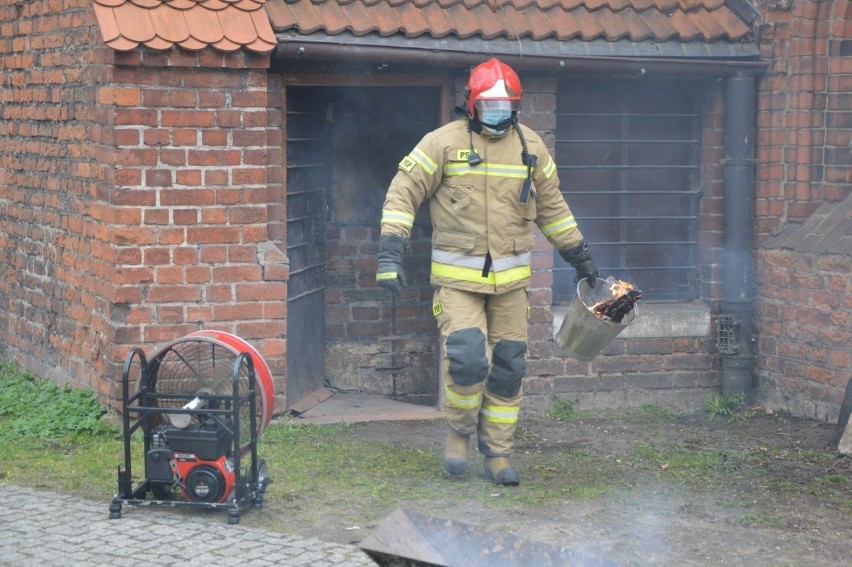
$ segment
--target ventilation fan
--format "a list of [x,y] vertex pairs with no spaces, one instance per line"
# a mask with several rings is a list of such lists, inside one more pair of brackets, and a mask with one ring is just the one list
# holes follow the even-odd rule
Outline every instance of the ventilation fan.
[[[119,494],[110,505],[110,518],[121,518],[121,503],[166,503],[228,508],[230,523],[238,523],[240,506],[248,501],[259,507],[268,480],[265,462],[257,460],[257,440],[271,419],[274,401],[274,389],[269,369],[259,352],[235,335],[219,331],[199,331],[166,344],[148,362],[140,348],[131,352],[124,366],[123,381],[125,468],[118,471]],[[131,437],[136,430],[143,431],[144,445],[145,479],[136,489],[132,488],[131,459]],[[134,396],[129,397],[130,372],[137,357],[140,365],[140,375]],[[245,471],[241,468],[247,455],[249,463]],[[146,500],[149,492],[156,500]]]

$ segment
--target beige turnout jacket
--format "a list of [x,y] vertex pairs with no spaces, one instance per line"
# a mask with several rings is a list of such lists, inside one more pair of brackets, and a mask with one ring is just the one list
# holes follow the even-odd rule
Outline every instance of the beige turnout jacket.
[[[469,132],[465,120],[457,120],[427,134],[401,162],[388,190],[382,213],[381,234],[397,234],[409,239],[416,212],[424,201],[428,201],[433,228],[432,245],[431,282],[435,285],[490,294],[506,292],[530,284],[534,223],[557,249],[569,248],[581,242],[582,235],[566,202],[560,192],[556,166],[540,137],[528,127],[521,126],[529,154],[537,157],[535,168],[529,168],[522,161],[522,143],[516,131],[510,130],[503,138],[496,139]],[[479,165],[469,165],[471,139],[474,151],[484,160]],[[518,202],[526,179],[531,190],[525,203]]]

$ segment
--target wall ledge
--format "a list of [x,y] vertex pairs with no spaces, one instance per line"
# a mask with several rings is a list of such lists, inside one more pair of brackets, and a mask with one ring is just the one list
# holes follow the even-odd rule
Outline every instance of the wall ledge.
[[[711,333],[711,315],[709,307],[700,302],[684,303],[645,303],[639,302],[637,306],[636,317],[633,321],[617,338],[669,338],[692,337],[709,337]],[[553,331],[554,337],[558,333],[570,305],[554,305],[552,309],[553,315]]]

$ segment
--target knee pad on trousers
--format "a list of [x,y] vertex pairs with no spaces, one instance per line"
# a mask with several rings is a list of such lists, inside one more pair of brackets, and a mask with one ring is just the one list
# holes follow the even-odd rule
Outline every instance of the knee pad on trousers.
[[490,392],[503,397],[514,397],[520,392],[522,378],[525,374],[525,355],[527,348],[526,342],[511,340],[501,340],[494,347],[492,353],[492,369],[488,378],[487,387]]
[[446,352],[449,362],[449,373],[454,383],[460,386],[472,386],[481,382],[486,379],[488,371],[488,361],[486,355],[486,341],[484,333],[478,328],[468,328],[452,332],[448,336],[446,342]]

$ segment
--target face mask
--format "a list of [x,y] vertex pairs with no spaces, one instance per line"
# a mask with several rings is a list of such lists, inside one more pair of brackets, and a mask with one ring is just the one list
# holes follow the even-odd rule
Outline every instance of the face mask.
[[481,112],[480,122],[484,125],[489,126],[502,126],[502,122],[511,120],[512,110],[506,110],[498,109],[496,110],[485,110]]
[[487,137],[494,138],[501,138],[508,132],[507,128],[502,129],[498,129],[492,128],[481,124],[482,131]]

